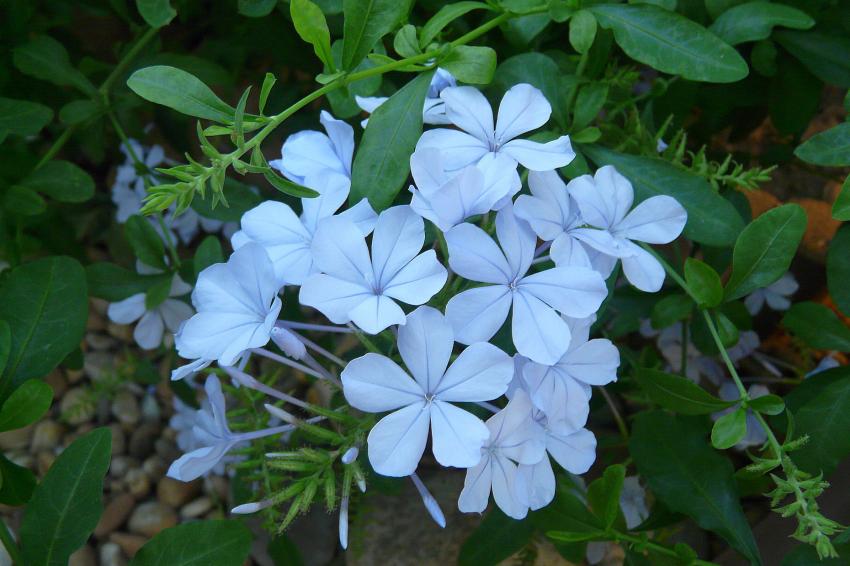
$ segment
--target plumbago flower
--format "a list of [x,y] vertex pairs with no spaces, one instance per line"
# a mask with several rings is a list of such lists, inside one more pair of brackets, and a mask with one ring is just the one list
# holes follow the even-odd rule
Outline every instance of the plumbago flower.
[[424,132],[416,147],[417,151],[424,148],[436,148],[444,152],[446,167],[453,171],[478,162],[487,154],[503,155],[533,171],[545,171],[565,166],[575,158],[568,135],[547,143],[542,143],[515,138],[543,126],[549,119],[552,111],[551,106],[539,89],[527,84],[518,84],[507,91],[500,104],[495,125],[491,106],[482,93],[475,88],[466,86],[445,88],[439,96],[445,101],[446,114],[451,123],[460,129],[434,129]]
[[420,253],[425,240],[424,221],[408,206],[396,206],[383,211],[378,218],[371,239],[371,254],[362,231],[349,218],[339,217],[329,218],[320,223],[313,238],[311,249],[313,259],[320,272],[311,276],[304,281],[299,297],[301,304],[316,308],[333,322],[339,324],[351,321],[367,333],[377,334],[391,325],[405,323],[405,313],[394,300],[413,305],[420,305],[431,299],[446,283],[447,272],[437,259],[434,249]]
[[599,273],[583,267],[553,268],[527,275],[534,256],[536,238],[527,223],[516,218],[510,205],[497,213],[496,222],[497,245],[482,229],[470,224],[461,224],[446,233],[450,267],[459,275],[469,280],[490,284],[461,292],[449,300],[445,315],[451,321],[457,340],[466,344],[489,340],[503,324],[512,307],[512,341],[521,355],[541,363],[555,364],[564,354],[570,343],[570,329],[557,312],[576,317],[586,317],[596,312],[608,292]]
[[[325,171],[311,174],[309,183],[321,193],[318,197],[301,199],[302,212],[299,217],[288,204],[277,201],[267,201],[246,212],[241,219],[241,229],[231,240],[235,250],[252,241],[264,247],[274,266],[275,276],[280,285],[301,285],[306,278],[318,271],[311,249],[313,238],[320,222],[335,215],[347,200],[350,189],[350,179],[334,172]],[[371,232],[377,216],[365,197],[356,205],[338,214],[337,217],[345,217],[355,222],[364,238]]]
[[[118,302],[110,304],[107,310],[107,314],[110,320],[119,324],[129,324],[138,321],[133,333],[134,339],[141,348],[149,350],[161,346],[165,329],[172,333],[178,330],[182,322],[192,316],[193,310],[188,304],[174,298],[188,294],[192,290],[191,286],[185,283],[176,273],[172,280],[168,296],[163,302],[152,308],[147,307],[145,293],[138,293]],[[151,275],[161,273],[158,269],[137,262],[137,273],[144,275]]]
[[371,352],[350,362],[341,374],[345,397],[351,406],[367,412],[392,412],[380,420],[369,433],[368,442],[369,461],[379,474],[391,476],[407,476],[414,472],[424,452],[430,428],[434,456],[442,466],[467,467],[476,465],[481,457],[481,449],[490,434],[487,427],[475,416],[451,403],[485,401],[497,398],[505,392],[513,374],[513,362],[509,356],[493,345],[483,342],[470,345],[449,365],[455,339],[452,327],[438,310],[428,307],[420,307],[407,317],[406,323],[398,331],[398,349],[410,375],[389,358]]
[[285,140],[281,150],[282,155],[281,159],[269,161],[269,165],[280,171],[283,175],[292,181],[317,190],[322,187],[313,186],[317,174],[333,172],[350,180],[354,143],[353,128],[344,121],[335,119],[329,112],[321,111],[320,120],[327,134],[312,130],[301,131],[290,136]]
[[624,274],[629,282],[639,289],[648,292],[659,291],[666,275],[658,260],[633,241],[655,244],[666,244],[677,238],[683,230],[687,220],[687,212],[674,198],[664,195],[651,197],[641,202],[630,212],[634,199],[634,193],[631,183],[611,166],[602,166],[593,176],[585,175],[572,180],[568,186],[570,194],[578,204],[581,216],[586,223],[601,230],[582,232],[582,241],[604,254],[622,260]]
[[799,285],[792,273],[788,272],[782,276],[779,280],[766,287],[758,289],[745,298],[745,304],[750,314],[755,315],[759,313],[763,308],[765,304],[771,309],[777,311],[788,310],[791,304],[790,297],[798,290]]
[[[456,86],[456,81],[453,75],[444,69],[438,67],[431,81],[423,106],[423,123],[436,125],[452,123],[446,115],[445,104],[440,94],[445,88]],[[360,109],[371,114],[381,105],[389,99],[385,97],[365,97],[355,96],[355,100]],[[365,128],[368,122],[368,118],[361,121],[361,126]]]

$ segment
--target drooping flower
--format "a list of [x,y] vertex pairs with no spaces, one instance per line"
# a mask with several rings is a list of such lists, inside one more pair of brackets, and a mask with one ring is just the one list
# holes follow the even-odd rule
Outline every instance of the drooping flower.
[[[440,98],[440,94],[445,88],[456,86],[456,81],[453,75],[444,69],[438,68],[430,83],[423,107],[423,123],[428,124],[451,124],[446,114],[444,101]],[[371,114],[389,98],[385,97],[367,97],[355,96],[355,100],[360,109]],[[368,118],[361,121],[361,126],[365,128],[368,122]]]
[[545,443],[542,429],[531,419],[531,403],[524,391],[518,390],[506,407],[485,421],[490,434],[488,442],[481,448],[481,458],[479,463],[467,470],[464,486],[458,501],[458,508],[464,512],[484,512],[492,490],[494,501],[506,515],[516,519],[523,519],[528,511],[528,505],[521,501],[517,491],[517,464],[535,465],[545,457]]
[[482,229],[470,224],[461,224],[446,233],[451,268],[465,279],[490,284],[461,292],[448,302],[446,315],[453,325],[457,340],[465,344],[489,340],[503,324],[513,306],[512,327],[513,341],[519,353],[535,361],[552,364],[558,361],[568,348],[570,337],[569,327],[555,311],[574,317],[585,317],[596,312],[607,293],[604,281],[596,271],[581,267],[558,267],[527,275],[534,255],[536,238],[528,224],[516,218],[511,206],[505,206],[496,216],[497,245]]
[[477,417],[453,404],[459,402],[474,402],[494,399],[503,394],[513,374],[513,362],[509,356],[490,343],[477,343],[466,348],[449,367],[449,361],[454,343],[453,329],[438,310],[429,307],[420,307],[407,317],[407,322],[398,331],[398,348],[409,374],[387,357],[372,352],[350,362],[341,374],[344,395],[351,406],[366,412],[392,412],[380,420],[368,434],[368,455],[373,468],[382,475],[399,477],[413,474],[423,453],[430,428],[434,456],[442,466],[469,467],[478,463],[482,446],[489,436],[488,429]]
[[410,206],[421,216],[430,220],[445,232],[472,216],[485,213],[505,205],[522,187],[512,160],[503,156],[486,156],[476,165],[469,165],[458,171],[451,173],[445,171],[442,152],[434,148],[424,148],[410,156],[411,170],[416,186],[409,187],[412,194]]
[[766,303],[771,310],[780,311],[787,310],[791,304],[790,297],[798,290],[799,285],[794,276],[791,272],[787,272],[778,280],[765,288],[761,288],[756,290],[745,298],[745,304],[750,314],[755,315],[761,311]]
[[677,238],[681,233],[687,221],[687,211],[673,198],[664,194],[648,198],[632,209],[634,193],[631,183],[611,166],[603,166],[597,170],[594,176],[584,175],[569,182],[568,189],[578,205],[583,221],[601,230],[582,233],[582,241],[605,254],[622,260],[624,274],[631,284],[643,291],[654,292],[660,290],[665,277],[664,269],[657,259],[633,241],[655,244],[666,244]]
[[[139,321],[134,330],[133,335],[136,342],[144,349],[154,349],[162,345],[163,335],[166,328],[172,333],[177,331],[183,321],[192,316],[193,310],[187,303],[173,298],[188,294],[193,289],[175,274],[172,280],[168,296],[162,303],[150,309],[146,306],[146,293],[137,293],[123,300],[110,304],[107,310],[107,314],[110,320],[119,324],[130,324]],[[161,273],[161,271],[137,262],[137,270],[140,274],[147,275]]]
[[[131,216],[138,213],[141,208],[143,200],[147,193],[144,173],[137,170],[136,163],[126,145],[122,143],[120,149],[125,156],[125,163],[117,167],[115,180],[112,189],[112,201],[117,206],[116,215],[117,222],[124,223]],[[165,164],[166,160],[163,148],[157,144],[146,148],[136,140],[129,138],[128,143],[137,159],[150,171]],[[157,184],[155,179],[149,176],[149,183]]]
[[591,385],[601,386],[616,381],[619,362],[619,352],[610,340],[602,338],[589,339],[589,328],[595,320],[595,315],[584,319],[564,319],[570,329],[571,337],[567,351],[556,363],[548,365],[530,361],[522,366],[522,378],[535,406],[543,411],[548,419],[548,426],[553,430],[565,433],[577,430],[585,425],[589,411],[588,403],[591,395]]
[[313,259],[320,272],[307,278],[301,288],[299,298],[301,304],[314,307],[335,323],[340,324],[351,321],[367,333],[377,333],[394,324],[405,324],[405,314],[395,301],[416,305],[424,304],[444,286],[448,274],[437,258],[433,249],[420,253],[425,239],[424,222],[409,206],[396,206],[383,211],[376,222],[371,241],[371,255],[362,231],[348,218],[340,217],[327,218],[320,223],[314,235],[311,247]]
[[[746,434],[734,447],[739,450],[745,450],[752,447],[759,446],[765,443],[767,439],[767,433],[751,409],[747,409],[746,414]],[[735,383],[731,379],[722,383],[718,391],[718,396],[725,401],[733,401],[740,399],[740,393]],[[750,399],[761,397],[771,393],[766,386],[759,384],[754,384],[749,387],[747,392]],[[716,420],[726,414],[738,409],[738,403],[734,406],[713,414],[712,419]]]
[[[299,217],[288,204],[277,201],[267,201],[246,212],[241,219],[241,229],[231,241],[235,250],[249,242],[258,243],[265,249],[274,265],[275,275],[280,285],[301,285],[308,276],[318,271],[313,259],[311,244],[319,223],[325,219],[332,217],[347,200],[350,188],[348,179],[338,174],[325,172],[313,175],[313,185],[320,193],[319,197],[302,199],[302,213]],[[363,236],[370,234],[377,216],[365,198],[356,205],[342,212],[338,216],[349,218],[357,224]]]
[[280,171],[283,175],[294,182],[319,190],[320,188],[313,187],[311,180],[315,175],[333,172],[350,180],[354,143],[353,128],[344,121],[335,119],[328,111],[321,111],[320,121],[327,133],[310,130],[301,131],[291,135],[286,139],[282,147],[282,158],[277,160],[271,160],[269,164]]
[[532,195],[520,195],[515,202],[514,207],[516,215],[528,223],[540,239],[552,242],[549,255],[557,266],[580,266],[591,267],[607,278],[616,263],[616,258],[607,255],[590,246],[582,243],[583,236],[608,241],[608,247],[615,247],[612,236],[607,232],[584,227],[586,223],[579,213],[578,205],[570,195],[567,186],[556,171],[530,171],[528,178],[528,184]]
[[439,128],[424,132],[417,144],[417,151],[429,147],[439,149],[444,152],[447,169],[456,170],[478,162],[481,158],[490,153],[506,155],[530,170],[545,171],[565,166],[575,158],[568,135],[547,143],[542,143],[516,138],[521,135],[541,127],[548,121],[551,114],[551,106],[540,90],[528,84],[517,84],[507,91],[500,104],[495,125],[491,106],[482,93],[473,87],[450,87],[443,90],[440,96],[445,102],[447,118],[460,130]]
[[250,243],[235,251],[225,263],[214,264],[200,273],[192,298],[197,313],[184,323],[176,335],[175,340],[178,353],[182,358],[205,361],[216,360],[222,365],[231,366],[248,349],[261,347],[268,342],[281,306],[273,265],[263,248],[257,244]]

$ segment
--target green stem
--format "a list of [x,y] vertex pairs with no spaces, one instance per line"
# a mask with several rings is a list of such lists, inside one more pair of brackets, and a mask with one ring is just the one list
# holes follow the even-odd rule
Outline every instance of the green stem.
[[37,170],[51,160],[60,150],[65,144],[77,128],[77,123],[68,127],[54,142],[48,150],[35,166],[33,171]]
[[721,356],[729,371],[739,391],[742,401],[748,401],[749,397],[746,389],[736,369],[723,344],[710,313],[704,309],[703,314],[710,333],[719,351]]
[[19,565],[23,564],[21,553],[10,532],[6,524],[0,519],[0,540],[5,548],[11,559],[13,565]]
[[171,238],[170,231],[164,221],[163,216],[160,212],[158,215],[158,221],[163,233],[164,240],[175,269],[179,269],[181,265],[181,262],[177,253],[175,245]]
[[613,416],[621,435],[627,443],[629,439],[629,431],[626,423],[616,406],[613,399],[604,387],[597,387],[607,404]]
[[[650,548],[657,553],[672,557],[680,558],[680,555],[676,553],[673,549],[650,540],[645,540],[639,537],[615,531],[614,536],[618,542],[627,542],[639,546]],[[697,559],[689,564],[697,566],[717,566],[716,563]]]

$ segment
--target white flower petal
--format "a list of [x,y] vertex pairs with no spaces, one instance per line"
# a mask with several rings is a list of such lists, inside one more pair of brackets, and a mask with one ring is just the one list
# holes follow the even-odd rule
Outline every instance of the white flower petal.
[[481,514],[486,509],[489,499],[492,482],[492,472],[491,457],[485,453],[477,465],[467,470],[463,487],[458,500],[458,507],[460,511],[470,513],[476,512]]
[[129,324],[137,320],[143,316],[146,310],[144,293],[138,293],[123,300],[109,304],[107,311],[108,318],[113,322],[120,324]]
[[441,465],[448,467],[458,467],[467,468],[476,465],[481,459],[481,448],[490,436],[489,430],[479,418],[464,410],[444,401],[434,400],[431,404],[431,423],[433,450],[434,456]]
[[411,374],[425,392],[433,393],[445,371],[452,353],[454,342],[454,337],[451,325],[438,310],[423,305],[407,316],[406,323],[398,329],[398,350]]
[[302,213],[300,218],[304,230],[311,234],[314,232],[320,220],[332,216],[347,200],[350,188],[350,180],[341,174],[333,172],[323,172],[309,178],[310,187],[321,187],[319,196],[312,198],[302,198]]
[[586,424],[589,413],[589,388],[578,383],[565,374],[560,366],[551,366],[534,363],[527,363],[522,370],[522,376],[534,404],[546,414],[549,429],[566,433],[574,431],[582,427]]
[[572,267],[557,267],[549,269],[525,277],[517,284],[517,290],[525,294],[531,294],[560,312],[569,316],[579,318],[586,317],[596,312],[607,295],[607,288],[600,274],[589,268],[574,266]]
[[421,217],[408,206],[395,206],[381,212],[376,223],[372,237],[371,248],[371,254],[374,276],[374,280],[382,289],[391,282],[395,275],[421,251],[425,238],[424,223]]
[[519,135],[539,128],[549,120],[552,110],[550,104],[540,90],[526,83],[522,83],[513,86],[505,94],[499,106],[495,135],[498,143],[503,144]]
[[499,244],[510,267],[510,282],[525,274],[528,270],[534,257],[536,237],[530,226],[524,221],[517,218],[513,211],[513,207],[509,205],[501,209],[496,216],[496,232]]
[[334,277],[354,283],[371,286],[374,279],[369,253],[362,231],[348,218],[336,216],[327,218],[320,222],[312,240],[311,249],[314,261],[321,271]]
[[166,328],[173,333],[179,329],[181,323],[191,317],[194,313],[193,309],[187,304],[179,300],[171,299],[167,299],[159,307],[159,312],[164,322]]
[[270,165],[277,167],[284,176],[297,183],[304,183],[308,176],[328,170],[344,175],[348,175],[345,164],[341,162],[332,141],[327,135],[317,131],[307,130],[290,135],[285,141],[282,147],[282,159],[270,162]]
[[616,227],[617,233],[629,239],[654,244],[666,244],[676,239],[681,233],[687,221],[687,213],[677,200],[667,195],[658,195],[645,200],[636,206]]
[[438,261],[434,250],[429,250],[416,257],[397,272],[391,280],[385,283],[382,290],[383,294],[408,304],[417,305],[423,304],[432,298],[445,284],[448,274],[444,266]]
[[628,240],[621,238],[616,238],[611,232],[606,229],[584,228],[578,228],[570,231],[570,235],[593,249],[605,254],[617,258],[632,256],[633,251],[632,247],[628,245]]
[[233,443],[222,443],[211,446],[201,447],[189,453],[185,454],[173,462],[169,468],[167,476],[183,482],[190,482],[204,475],[215,467],[226,454],[233,445]]
[[617,380],[616,372],[620,362],[619,351],[609,339],[593,339],[569,351],[559,365],[574,379],[592,385],[602,386]]
[[546,443],[548,452],[556,461],[562,467],[569,472],[575,474],[582,474],[588,471],[595,460],[596,439],[592,432],[586,429],[581,429],[571,434],[565,435],[548,434]]
[[656,292],[661,289],[665,278],[665,272],[663,267],[658,260],[645,250],[636,245],[632,244],[633,248],[633,255],[622,259],[623,270],[624,274],[630,283],[639,289],[646,292]]
[[557,267],[584,267],[592,269],[594,268],[586,247],[570,233],[563,233],[553,241],[549,251],[550,257]]
[[315,274],[306,279],[300,289],[299,296],[299,302],[303,305],[315,308],[324,314],[328,319],[337,324],[344,324],[351,320],[350,314],[352,310],[374,295],[373,291],[363,283],[349,281],[325,274]]
[[252,313],[260,320],[265,317],[279,289],[272,262],[262,246],[252,243],[237,249],[224,264],[214,264],[201,272],[192,295],[192,301],[198,311],[208,310],[223,313]]
[[346,174],[350,177],[352,159],[354,151],[354,135],[353,128],[347,123],[341,120],[336,119],[329,113],[323,110],[320,115],[320,121],[326,131],[328,136],[332,143],[336,155]]
[[515,292],[513,300],[512,331],[514,345],[520,354],[540,363],[553,364],[561,358],[569,346],[570,336],[568,327],[552,308],[530,293],[522,292]]
[[462,352],[448,369],[433,391],[437,398],[444,401],[463,402],[485,401],[495,399],[505,392],[514,372],[514,363],[511,357],[495,346],[485,342],[479,342],[471,345]]
[[420,402],[424,397],[424,392],[420,385],[412,379],[394,362],[384,356],[373,353],[368,353],[349,362],[341,374],[345,398],[351,406],[366,412],[382,412],[389,411]]
[[537,235],[543,240],[550,241],[556,238],[569,228],[575,214],[570,208],[570,199],[566,189],[566,185],[555,171],[538,172],[531,171],[528,178],[529,184],[533,195],[520,195],[515,202],[514,209],[517,216],[528,222]]
[[517,496],[516,478],[517,472],[517,465],[507,458],[503,456],[495,455],[492,459],[492,488],[494,500],[501,510],[510,517],[519,520],[525,518],[529,508],[521,502]]
[[534,171],[546,171],[566,166],[575,159],[576,154],[573,150],[568,136],[563,136],[555,140],[545,143],[522,139],[513,139],[502,146],[499,151],[505,153],[528,169]]
[[364,237],[372,232],[377,221],[378,215],[371,206],[367,198],[363,198],[361,201],[338,214],[339,217],[346,218],[356,224]]
[[543,458],[545,452],[544,429],[532,419],[532,403],[525,391],[518,390],[505,408],[488,419],[487,425],[491,433],[490,444],[498,449],[499,453],[521,464],[535,464]]
[[508,284],[513,280],[511,267],[499,246],[480,228],[471,224],[460,224],[447,232],[445,236],[449,251],[449,264],[453,271],[465,278],[473,281]]
[[351,310],[349,314],[352,322],[368,334],[376,334],[395,324],[403,325],[406,319],[403,311],[391,298],[381,295],[371,295]]
[[368,436],[368,456],[373,468],[381,475],[396,477],[408,476],[414,472],[424,452],[428,436],[430,421],[430,413],[423,400],[398,410],[384,417],[373,427]]
[[604,229],[611,228],[619,224],[631,207],[633,202],[633,189],[631,183],[611,166],[603,166],[597,170],[594,176],[585,175],[572,180],[568,185],[568,189],[580,208],[581,214],[585,221],[598,228]]
[[538,510],[548,505],[554,498],[556,487],[555,475],[549,457],[543,457],[538,464],[530,465],[519,465],[516,479],[517,497],[518,501],[532,510]]
[[161,345],[164,331],[164,325],[162,317],[158,311],[147,311],[141,318],[134,330],[133,336],[138,345],[144,349],[149,350],[154,349]]
[[492,142],[494,138],[493,114],[491,106],[484,95],[474,87],[463,86],[461,87],[448,87],[441,92],[440,96],[445,102],[447,115],[451,122],[467,133],[484,142]]
[[450,177],[446,174],[441,150],[434,147],[423,147],[422,149],[418,149],[410,156],[410,163],[411,173],[417,188],[427,200],[448,181]]
[[355,95],[355,101],[360,109],[370,114],[373,112],[389,98],[385,97],[362,97]]
[[477,163],[483,156],[490,152],[490,147],[487,142],[479,139],[465,132],[451,129],[439,129],[425,131],[417,143],[416,150],[417,152],[425,148],[435,148],[441,150],[446,170],[452,171],[460,169],[468,165]]
[[451,298],[446,307],[446,316],[451,323],[454,331],[456,341],[466,344],[471,344],[475,342],[488,341],[499,329],[507,317],[512,301],[512,294],[506,285],[495,285],[470,289]]

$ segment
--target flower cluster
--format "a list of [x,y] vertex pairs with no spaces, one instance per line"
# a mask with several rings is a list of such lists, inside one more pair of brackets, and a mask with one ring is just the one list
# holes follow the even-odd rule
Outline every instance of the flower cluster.
[[[647,292],[661,289],[665,271],[644,245],[669,243],[683,231],[687,213],[672,197],[654,196],[633,207],[633,186],[610,165],[565,183],[558,171],[576,157],[567,135],[544,143],[521,137],[547,124],[552,108],[539,90],[525,83],[507,90],[495,114],[481,91],[461,85],[439,73],[423,111],[428,123],[448,126],[425,131],[410,158],[410,202],[375,212],[367,200],[349,202],[354,133],[350,126],[322,111],[323,132],[305,131],[289,136],[273,166],[291,180],[317,190],[318,198],[302,199],[300,209],[270,200],[245,213],[232,241],[234,252],[227,261],[201,271],[191,299],[197,312],[176,333],[177,352],[191,363],[173,371],[173,379],[181,379],[216,362],[237,387],[249,387],[271,397],[267,410],[291,424],[236,435],[228,430],[218,378],[207,377],[208,415],[194,425],[198,443],[171,468],[170,475],[187,481],[215,467],[234,444],[303,426],[305,422],[280,407],[290,405],[308,413],[316,408],[246,373],[250,356],[269,358],[340,389],[346,403],[332,411],[325,409],[310,422],[337,418],[341,409],[367,428],[361,436],[328,431],[337,446],[328,456],[345,468],[356,467],[364,435],[369,466],[380,475],[412,478],[434,520],[444,525],[441,512],[416,473],[428,451],[440,466],[466,469],[466,480],[457,505],[464,512],[483,512],[491,496],[506,514],[517,519],[548,504],[555,495],[555,463],[574,475],[586,472],[595,460],[596,438],[586,427],[592,388],[616,381],[620,353],[610,341],[590,334],[618,262],[628,282]],[[351,333],[370,351],[351,361],[342,360],[307,337],[311,333]],[[307,318],[325,317],[331,324],[281,320],[283,289],[294,287]],[[340,540],[347,541],[348,490],[341,499]],[[285,500],[283,496],[266,492],[267,500],[238,509],[251,512]],[[381,100],[359,100],[363,108],[375,108]],[[281,455],[280,469],[296,469]],[[526,171],[529,192],[521,194]],[[266,348],[272,341],[282,353]]]

